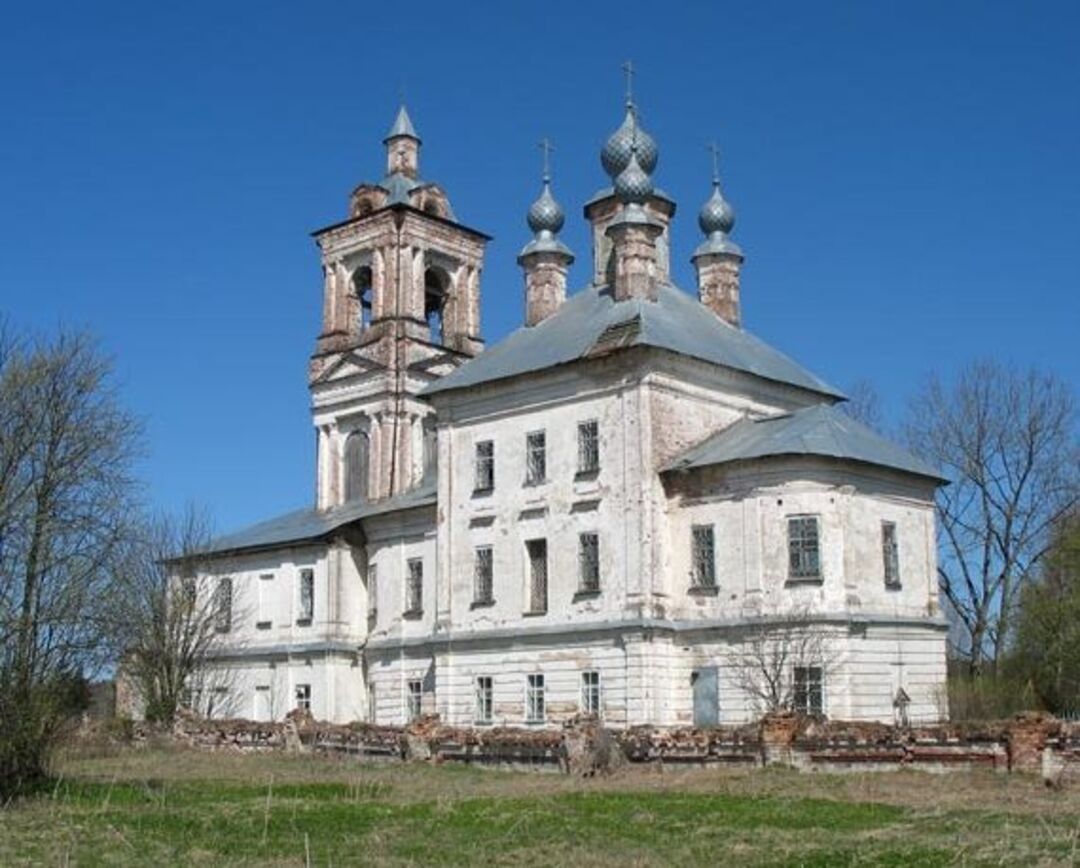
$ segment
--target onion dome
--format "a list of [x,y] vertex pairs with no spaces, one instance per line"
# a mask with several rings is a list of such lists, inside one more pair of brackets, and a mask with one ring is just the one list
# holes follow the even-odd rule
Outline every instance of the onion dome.
[[551,193],[549,176],[544,176],[543,190],[539,198],[532,204],[527,213],[527,223],[531,231],[538,236],[545,234],[552,236],[558,233],[564,225],[565,216],[562,208]]
[[653,190],[653,185],[651,177],[641,164],[636,145],[632,145],[630,153],[630,158],[626,166],[614,179],[614,192],[619,201],[625,205],[642,205],[646,203]]
[[658,163],[658,148],[653,138],[643,130],[638,122],[635,106],[628,102],[626,115],[622,124],[608,139],[601,152],[601,163],[606,173],[613,179],[624,171],[629,165],[633,148],[636,143],[639,167],[647,174],[652,174]]
[[720,190],[719,179],[713,179],[713,193],[702,207],[699,213],[698,222],[702,232],[708,237],[717,231],[726,234],[731,232],[734,226],[735,218],[734,210],[724,198]]

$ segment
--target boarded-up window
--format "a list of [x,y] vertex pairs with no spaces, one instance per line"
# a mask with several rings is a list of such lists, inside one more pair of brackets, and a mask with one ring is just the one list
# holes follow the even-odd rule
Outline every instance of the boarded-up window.
[[882,522],[882,544],[884,579],[886,587],[898,587],[900,583],[897,529],[894,522]]
[[712,525],[694,525],[692,529],[692,547],[691,584],[693,588],[707,589],[716,587],[715,548],[714,529]]
[[489,492],[493,490],[495,480],[494,457],[494,442],[489,440],[476,443],[475,448],[475,480],[474,487],[476,492]]
[[310,624],[313,619],[314,611],[314,571],[310,568],[304,568],[299,571],[299,599],[298,622]]
[[531,540],[526,543],[529,569],[529,613],[540,614],[547,611],[548,599],[547,560],[547,541],[543,539]]
[[217,632],[226,633],[231,630],[232,614],[232,603],[233,593],[232,578],[224,577],[218,580],[215,590],[214,601],[214,625]]
[[367,433],[362,431],[353,431],[347,438],[345,444],[345,500],[350,501],[368,499],[368,487],[370,456],[369,439]]
[[579,590],[583,592],[595,592],[600,590],[599,538],[597,533],[589,532],[579,534]]
[[408,561],[406,583],[406,614],[420,614],[423,609],[423,559],[416,558]]
[[820,578],[820,561],[818,520],[816,516],[796,516],[788,519],[789,578]]

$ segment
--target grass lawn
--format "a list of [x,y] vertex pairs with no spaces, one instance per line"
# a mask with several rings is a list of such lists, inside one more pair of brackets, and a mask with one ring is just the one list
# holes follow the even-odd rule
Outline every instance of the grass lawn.
[[1080,865],[1080,791],[1049,792],[1037,779],[986,772],[934,776],[923,773],[873,773],[840,776],[768,771],[632,769],[602,780],[583,781],[552,774],[500,772],[454,767],[360,765],[354,761],[279,755],[253,756],[145,750],[60,759],[54,786],[37,797],[7,806],[0,814],[0,865],[221,865],[439,864],[710,865]]

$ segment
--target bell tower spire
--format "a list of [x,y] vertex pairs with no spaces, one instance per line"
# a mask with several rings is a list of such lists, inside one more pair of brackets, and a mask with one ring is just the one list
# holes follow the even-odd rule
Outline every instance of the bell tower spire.
[[411,179],[417,179],[419,170],[419,149],[422,141],[417,134],[404,104],[402,104],[388,133],[384,140],[387,158],[386,171],[387,176],[399,174]]

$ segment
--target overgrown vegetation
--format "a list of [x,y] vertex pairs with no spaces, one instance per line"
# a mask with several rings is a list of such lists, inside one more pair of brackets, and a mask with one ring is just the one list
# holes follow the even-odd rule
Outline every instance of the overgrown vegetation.
[[1078,852],[1080,797],[1076,792],[1049,793],[1033,778],[960,773],[932,778],[913,773],[842,776],[766,771],[668,771],[662,774],[638,770],[587,782],[563,776],[424,766],[374,767],[310,757],[211,755],[138,751],[97,759],[68,759],[53,787],[0,813],[0,864],[99,864],[504,864],[667,865],[671,864],[810,865],[885,864],[1067,864]]

